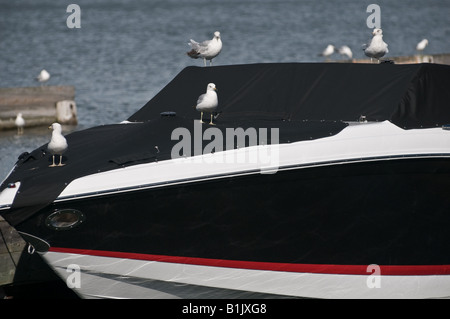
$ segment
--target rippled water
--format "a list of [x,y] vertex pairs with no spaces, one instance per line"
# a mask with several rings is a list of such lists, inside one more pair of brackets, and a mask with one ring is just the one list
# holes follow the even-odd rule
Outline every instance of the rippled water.
[[[215,65],[269,62],[317,62],[323,59],[317,56],[329,42],[338,46],[346,44],[353,49],[355,58],[364,58],[361,46],[370,38],[370,30],[366,27],[367,6],[375,1],[345,0],[338,1],[318,0],[285,1],[271,0],[238,1],[202,0],[163,1],[74,0],[68,1],[36,0],[4,1],[0,2],[0,87],[35,86],[34,78],[43,67],[52,74],[49,85],[75,85],[79,123],[78,127],[64,127],[64,133],[103,124],[120,122],[139,109],[187,65],[202,65],[203,61],[190,59],[184,54],[189,48],[187,44],[190,38],[198,40],[211,39],[213,31],[220,30],[224,46],[221,55],[214,61]],[[450,53],[450,23],[450,1],[397,0],[375,2],[381,6],[381,25],[392,56],[415,54],[415,44],[425,37],[429,39],[428,53]],[[46,128],[26,129],[24,136],[17,136],[14,131],[0,131],[0,181],[8,173],[20,153],[34,149],[49,141],[50,133]],[[81,29],[69,29],[65,23],[69,14],[65,10],[70,3],[77,3],[81,9]]]

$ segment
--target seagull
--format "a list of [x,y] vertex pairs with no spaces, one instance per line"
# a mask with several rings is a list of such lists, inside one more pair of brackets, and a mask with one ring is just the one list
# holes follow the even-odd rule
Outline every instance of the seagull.
[[327,58],[332,55],[335,51],[336,49],[333,45],[329,44],[319,56],[323,56]]
[[352,52],[350,48],[348,46],[344,45],[345,46],[341,46],[338,51],[341,55],[346,56],[350,59],[352,59]]
[[205,67],[206,65],[206,60],[210,60],[210,67],[212,64],[212,59],[219,55],[221,51],[222,47],[222,43],[219,31],[216,31],[213,38],[211,40],[207,40],[199,43],[190,38],[190,43],[187,43],[191,46],[191,50],[186,54],[190,57],[194,59],[203,58]]
[[363,50],[364,50],[365,55],[371,58],[371,61],[373,57],[379,61],[381,60],[379,59],[385,55],[385,54],[389,52],[388,49],[388,45],[383,41],[383,37],[382,30],[378,28],[377,28],[373,30],[372,34],[373,36],[369,44],[364,46]]
[[[51,139],[47,147],[48,151],[52,154],[52,158],[53,160],[52,165],[48,165],[50,166],[48,167],[63,166],[66,164],[62,164],[62,154],[67,150],[68,146],[67,142],[65,138],[62,134],[62,129],[60,124],[58,123],[54,123],[48,128],[53,130]],[[59,155],[60,159],[59,164],[55,164],[55,155]]]
[[40,82],[43,83],[49,80],[50,79],[50,75],[44,68],[37,77],[36,79]]
[[15,120],[15,124],[18,130],[18,135],[22,135],[24,131],[25,120],[24,119],[22,116],[22,113],[18,113],[18,114]]
[[197,101],[197,103],[194,107],[196,110],[201,112],[200,124],[201,123],[205,123],[202,121],[203,113],[203,112],[207,112],[211,113],[211,119],[209,124],[214,125],[213,120],[213,113],[216,109],[218,105],[218,97],[216,91],[217,91],[216,87],[214,83],[208,83],[206,93],[200,95]]
[[428,44],[428,40],[426,39],[424,39],[418,43],[416,47],[416,50],[421,52],[422,51],[425,49]]

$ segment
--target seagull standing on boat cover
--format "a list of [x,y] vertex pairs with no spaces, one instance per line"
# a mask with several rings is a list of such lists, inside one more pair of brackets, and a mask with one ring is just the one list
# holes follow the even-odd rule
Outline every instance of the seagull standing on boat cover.
[[[47,147],[48,151],[52,154],[52,163],[50,167],[63,166],[66,165],[62,163],[62,154],[67,150],[68,146],[67,142],[65,138],[62,134],[62,128],[60,124],[58,123],[54,123],[48,128],[53,130],[51,139]],[[55,156],[59,154],[59,164],[55,164]]]
[[189,45],[191,46],[191,50],[186,54],[190,57],[194,59],[203,58],[205,67],[206,65],[206,60],[210,60],[210,67],[212,64],[212,59],[219,55],[221,51],[222,47],[222,43],[219,31],[215,31],[213,39],[204,41],[201,44],[191,39]]
[[211,119],[209,124],[214,125],[213,120],[213,116],[214,116],[213,112],[217,109],[218,103],[218,97],[216,91],[217,91],[216,87],[214,83],[208,83],[206,93],[200,95],[197,101],[197,103],[194,107],[196,110],[201,112],[201,114],[200,123],[204,123],[202,119],[204,114],[202,113],[207,112],[211,113]]

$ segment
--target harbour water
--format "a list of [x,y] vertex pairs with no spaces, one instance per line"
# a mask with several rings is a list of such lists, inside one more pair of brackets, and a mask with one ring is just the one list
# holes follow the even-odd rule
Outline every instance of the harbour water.
[[[366,12],[368,4],[375,3],[381,7],[381,25],[392,56],[413,55],[417,43],[425,37],[430,41],[425,53],[450,53],[450,26],[449,22],[450,0],[430,0],[425,3],[421,0],[373,1],[344,0],[340,1],[316,0],[281,1],[275,0],[238,1],[234,0],[166,0],[162,1],[116,0],[78,0],[72,1],[34,0],[0,1],[0,87],[18,87],[39,85],[34,79],[44,67],[52,76],[47,85],[75,85],[79,124],[74,127],[64,127],[64,134],[98,125],[120,122],[139,109],[185,67],[193,65],[202,66],[202,60],[193,60],[186,56],[190,38],[200,41],[212,38],[213,31],[220,30],[224,46],[222,52],[214,61],[214,65],[277,62],[319,62],[325,59],[317,55],[330,43],[336,46],[347,45],[353,50],[356,59],[365,57],[360,47],[370,39],[371,32],[366,23],[370,13]],[[0,181],[5,177],[21,153],[32,150],[48,142],[51,132],[45,128],[29,128],[20,137],[13,131],[0,131]],[[68,28],[67,20],[72,12],[65,12],[69,3],[76,3],[80,9],[80,28]],[[341,59],[337,52],[332,59]]]

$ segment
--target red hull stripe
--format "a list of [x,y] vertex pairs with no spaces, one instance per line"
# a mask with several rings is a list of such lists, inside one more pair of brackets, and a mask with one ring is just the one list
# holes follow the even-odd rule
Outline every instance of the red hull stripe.
[[450,265],[379,265],[379,272],[375,272],[373,268],[368,265],[346,265],[324,264],[304,264],[286,263],[245,261],[216,259],[189,257],[157,255],[95,250],[51,247],[49,251],[54,252],[76,254],[105,257],[119,258],[150,261],[207,266],[246,269],[258,270],[291,272],[308,273],[333,274],[364,275],[368,275],[372,274],[379,275],[403,275],[407,276],[418,275],[450,275]]

